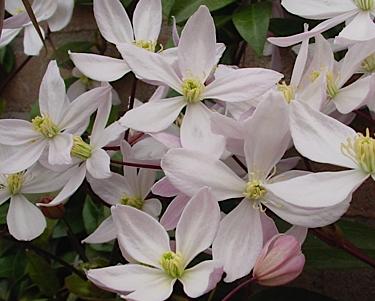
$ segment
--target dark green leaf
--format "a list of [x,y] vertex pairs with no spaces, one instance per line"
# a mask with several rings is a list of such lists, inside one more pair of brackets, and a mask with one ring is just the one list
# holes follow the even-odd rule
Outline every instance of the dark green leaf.
[[105,217],[105,208],[104,206],[100,204],[100,205],[94,203],[88,195],[85,200],[85,201],[82,213],[83,217],[83,222],[87,233],[92,233],[98,226],[103,220]]
[[0,48],[0,63],[2,66],[2,67],[6,73],[9,73],[14,69],[15,65],[15,55],[11,47],[10,46],[6,46],[2,48]]
[[285,287],[278,287],[264,290],[252,296],[248,300],[255,301],[289,301],[293,300],[314,301],[335,301],[335,300],[317,293],[306,290],[301,288]]
[[240,34],[249,45],[253,48],[257,55],[261,56],[263,52],[264,46],[266,39],[269,25],[269,21],[272,13],[272,4],[269,2],[261,2],[255,3],[247,7],[240,10],[233,15],[233,22],[236,28]]
[[0,224],[6,224],[7,222],[6,223],[6,218],[9,206],[9,202],[6,202],[6,203],[0,206]]
[[4,256],[0,258],[0,277],[14,280],[24,275],[26,263],[26,258],[24,257],[24,253],[21,249],[7,256]]
[[82,279],[75,275],[72,275],[65,278],[65,285],[70,292],[78,296],[84,300],[113,300],[114,297],[113,294],[106,292],[98,288],[91,283],[92,282],[82,280]]
[[163,15],[167,17],[168,19],[170,16],[170,14],[172,9],[175,2],[175,0],[162,0],[162,3]]

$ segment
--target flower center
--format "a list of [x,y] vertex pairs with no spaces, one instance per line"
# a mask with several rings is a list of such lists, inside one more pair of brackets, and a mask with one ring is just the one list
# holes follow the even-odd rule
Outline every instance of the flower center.
[[84,75],[82,75],[81,77],[80,75],[79,81],[87,88],[89,88],[92,84],[93,80],[92,80]]
[[73,146],[71,150],[71,155],[78,158],[82,160],[86,160],[90,158],[92,154],[92,147],[88,144],[82,140],[82,138],[78,136],[74,136],[73,141]]
[[354,0],[354,2],[357,6],[359,8],[364,11],[369,11],[373,9],[375,5],[375,4],[374,0]]
[[374,53],[369,56],[362,62],[361,66],[366,72],[370,73],[374,73],[375,71],[375,53]]
[[366,130],[366,137],[362,133],[358,133],[354,139],[348,138],[346,143],[341,143],[341,150],[343,154],[353,160],[364,172],[372,174],[375,173],[375,139],[370,136],[370,132],[368,128]]
[[17,7],[15,10],[15,14],[17,15],[25,12],[26,11],[24,7]]
[[338,94],[339,93],[339,89],[337,85],[337,82],[332,72],[330,72],[326,74],[327,84],[326,90],[327,94],[331,100],[332,99],[335,98]]
[[319,79],[320,73],[321,75],[320,71],[313,71],[312,73],[311,71],[310,78],[311,82],[314,82],[318,77]]
[[257,209],[263,212],[265,211],[265,207],[264,209],[261,202],[264,202],[264,197],[267,193],[267,189],[263,186],[261,181],[257,179],[251,179],[246,185],[245,190],[243,194],[252,204],[254,209]]
[[205,87],[199,79],[194,78],[184,79],[182,86],[182,89],[183,95],[187,103],[196,103],[202,100],[201,96],[203,92]]
[[277,86],[277,90],[281,92],[283,95],[285,101],[289,104],[290,104],[295,97],[295,92],[294,88],[290,85],[287,85],[284,80],[284,82],[281,83],[283,84],[278,84]]
[[156,44],[157,43],[150,40],[138,40],[134,42],[134,46],[135,45],[140,48],[142,48],[146,50],[151,52],[155,52]]
[[48,116],[38,116],[33,119],[32,120],[33,129],[38,132],[42,134],[45,138],[49,138],[50,139],[54,137],[58,134],[59,134],[60,130],[53,122]]
[[129,196],[123,195],[125,196],[121,197],[120,202],[121,204],[126,205],[133,207],[137,209],[142,209],[144,202],[141,198]]
[[170,277],[175,278],[179,278],[183,275],[184,269],[183,259],[181,255],[181,254],[170,251],[168,251],[163,254],[160,260],[160,263],[163,269]]
[[24,180],[24,174],[23,172],[19,172],[19,173],[12,174],[7,176],[7,184],[8,190],[11,195],[14,195],[18,193],[22,187]]

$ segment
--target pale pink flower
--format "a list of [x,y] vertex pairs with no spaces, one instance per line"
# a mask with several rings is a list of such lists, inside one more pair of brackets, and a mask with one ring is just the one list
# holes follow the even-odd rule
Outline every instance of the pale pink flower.
[[220,280],[223,271],[219,262],[212,260],[204,261],[188,269],[188,264],[200,253],[209,248],[216,234],[220,218],[220,208],[208,189],[204,188],[193,197],[184,211],[176,229],[176,250],[172,251],[170,245],[170,240],[167,232],[158,222],[149,215],[132,207],[118,205],[111,209],[117,230],[120,247],[126,257],[129,255],[136,262],[129,264],[90,270],[87,274],[89,279],[102,288],[119,293],[128,300],[139,301],[160,301],[165,300],[172,294],[174,283],[178,280],[182,283],[185,293],[192,298],[198,297],[213,289]]

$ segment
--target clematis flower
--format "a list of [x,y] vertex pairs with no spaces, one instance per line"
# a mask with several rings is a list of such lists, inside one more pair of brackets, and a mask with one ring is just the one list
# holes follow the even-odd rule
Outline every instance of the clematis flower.
[[24,120],[10,119],[4,119],[0,120],[0,129],[1,143],[4,145],[17,146],[17,150],[11,156],[0,163],[0,172],[8,174],[18,172],[26,169],[39,160],[44,150],[48,149],[48,162],[52,165],[57,165],[70,164],[72,161],[70,152],[73,145],[73,135],[82,135],[88,124],[90,115],[96,110],[103,97],[110,93],[110,86],[97,88],[83,94],[70,103],[66,96],[64,80],[61,78],[56,61],[51,61],[44,76],[40,87],[39,100],[40,115],[36,117],[30,122]]
[[[111,172],[111,178],[102,179],[88,178],[90,185],[95,193],[105,202],[113,206],[118,204],[127,205],[143,211],[151,215],[152,217],[157,218],[160,214],[162,206],[159,200],[155,198],[147,198],[148,195],[155,181],[156,173],[154,170],[140,169],[137,175],[137,168],[124,166],[124,176]],[[116,231],[112,216],[110,216],[102,222],[94,232],[82,241],[88,243],[102,243],[107,242],[116,238]],[[129,161],[128,158],[132,156],[134,152],[129,144],[125,141],[123,141],[121,147],[122,156],[125,161]]]
[[[64,187],[56,197],[49,203],[40,203],[37,205],[46,207],[55,206],[61,204],[77,190],[84,180],[87,174],[96,179],[103,179],[111,177],[110,164],[110,157],[104,149],[102,148],[118,138],[127,129],[120,125],[117,121],[106,127],[111,109],[111,90],[106,88],[107,94],[103,95],[104,99],[101,99],[102,103],[98,109],[96,117],[91,134],[89,143],[85,142],[80,136],[73,136],[73,144],[71,148],[70,153],[74,160],[71,165],[63,166],[60,168],[68,169],[72,172],[72,176]],[[48,168],[54,169],[53,165]]]
[[350,169],[348,170],[333,172],[319,172],[299,177],[282,182],[273,184],[268,187],[270,191],[276,194],[283,199],[294,202],[303,198],[304,202],[321,206],[336,206],[340,204],[345,203],[347,198],[370,176],[375,180],[375,139],[370,136],[369,130],[367,130],[365,135],[356,132],[349,127],[332,118],[312,109],[304,104],[298,104],[293,107],[290,121],[293,140],[296,148],[302,155],[316,162],[327,163]]
[[[275,176],[274,167],[281,159],[289,144],[289,131],[288,118],[285,118],[285,106],[280,102],[272,103],[272,99],[260,104],[246,125],[248,130],[245,137],[244,150],[248,172],[247,180],[243,180],[221,161],[203,153],[182,149],[174,149],[169,151],[164,158],[161,165],[170,182],[180,191],[190,196],[195,193],[203,186],[211,187],[213,195],[219,200],[224,200],[232,198],[243,198],[239,205],[223,218],[213,245],[213,256],[223,263],[225,271],[227,275],[224,281],[231,282],[248,274],[254,265],[263,245],[262,225],[260,216],[266,207],[291,224],[309,227],[315,227],[327,225],[338,219],[347,209],[350,199],[336,206],[332,206],[308,202],[302,197],[290,199],[286,198],[281,199],[276,192],[270,191],[268,187],[280,182],[279,186],[283,188],[283,181],[303,175],[303,171],[289,171]],[[291,188],[290,193],[294,193]]]
[[[0,47],[4,47],[8,44],[24,29],[24,38],[23,42],[25,54],[33,56],[38,55],[43,46],[43,44],[28,15],[21,0],[5,0],[5,9],[13,16],[4,20],[4,25],[2,35],[0,39]],[[64,28],[70,21],[72,16],[74,5],[74,0],[33,0],[32,7],[38,23],[47,21],[49,28],[52,32],[58,31]],[[40,28],[42,33],[44,34],[42,26]]]
[[201,6],[188,20],[182,32],[177,49],[178,55],[178,64],[172,64],[161,55],[140,49],[133,45],[123,44],[118,46],[124,54],[129,65],[138,78],[150,81],[161,82],[178,92],[181,96],[157,100],[145,104],[126,113],[120,120],[123,125],[139,131],[152,133],[161,131],[169,127],[176,119],[186,106],[186,110],[181,127],[181,143],[183,147],[199,150],[203,148],[214,155],[220,157],[223,151],[224,143],[222,137],[213,134],[210,129],[210,120],[211,112],[202,101],[206,99],[217,99],[229,102],[238,102],[247,100],[251,97],[256,97],[264,93],[278,82],[282,75],[274,71],[257,68],[249,68],[239,69],[215,79],[208,83],[206,81],[216,66],[216,42],[214,22],[206,6]]
[[328,19],[315,27],[310,31],[287,37],[269,38],[268,41],[275,45],[283,47],[290,46],[298,43],[307,38],[323,32],[345,21],[346,26],[335,39],[335,43],[346,44],[352,44],[356,42],[370,40],[375,38],[375,26],[373,22],[375,14],[375,0],[309,0],[305,1],[295,0],[282,0],[283,7],[291,13],[309,19],[321,20]]
[[157,45],[157,40],[160,32],[162,19],[162,8],[160,0],[140,0],[135,8],[133,16],[133,27],[122,3],[118,0],[94,0],[93,3],[95,18],[101,34],[107,41],[116,45],[123,58],[119,59],[93,54],[75,53],[70,53],[70,57],[78,69],[89,78],[99,81],[113,81],[122,77],[131,70],[127,63],[127,57],[117,45],[124,43],[129,44],[133,44],[140,48],[154,52]]
[[46,221],[44,216],[38,208],[26,198],[24,194],[36,194],[56,191],[64,186],[70,173],[56,173],[50,170],[46,169],[40,165],[36,164],[26,170],[17,173],[9,174],[0,174],[0,205],[10,199],[10,204],[7,216],[7,223],[10,234],[18,240],[31,240],[41,235],[46,227]]
[[178,280],[182,283],[185,293],[192,298],[198,297],[213,289],[220,280],[223,271],[219,263],[215,260],[206,260],[190,268],[186,268],[192,260],[200,253],[206,250],[211,244],[216,233],[220,218],[220,208],[208,189],[204,188],[193,197],[184,211],[176,229],[176,250],[171,250],[169,237],[165,229],[152,217],[132,207],[118,205],[111,210],[117,228],[120,247],[126,251],[138,263],[88,270],[87,277],[96,285],[104,289],[117,292],[128,300],[141,301],[160,301],[168,299],[172,292],[174,284]]

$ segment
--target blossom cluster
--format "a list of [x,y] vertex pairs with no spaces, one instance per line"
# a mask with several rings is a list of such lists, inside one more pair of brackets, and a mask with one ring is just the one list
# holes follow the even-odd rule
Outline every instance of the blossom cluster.
[[[268,38],[273,45],[288,46],[301,42],[290,81],[283,80],[283,74],[264,68],[242,68],[219,64],[225,45],[216,41],[215,25],[207,6],[201,6],[187,21],[180,35],[175,26],[173,33],[174,48],[163,49],[158,42],[162,21],[162,8],[160,0],[139,0],[131,21],[119,0],[93,0],[95,18],[102,36],[109,42],[114,44],[121,55],[121,59],[86,53],[69,53],[78,74],[99,82],[88,91],[76,87],[75,91],[67,94],[56,61],[50,61],[40,87],[39,100],[40,115],[30,120],[0,119],[0,205],[10,199],[7,221],[10,234],[19,240],[31,240],[42,234],[46,226],[45,218],[38,207],[51,207],[64,204],[86,180],[95,194],[111,207],[111,214],[83,243],[102,243],[117,239],[127,264],[88,270],[87,277],[99,287],[116,292],[128,300],[165,300],[172,294],[174,282],[180,281],[187,296],[196,298],[212,290],[223,277],[225,282],[232,282],[249,274],[261,285],[282,285],[296,278],[302,271],[306,259],[300,250],[309,228],[323,227],[339,220],[349,207],[354,192],[368,178],[375,180],[375,139],[369,129],[362,133],[357,133],[347,125],[353,120],[353,112],[365,106],[375,114],[375,0],[308,0],[283,0],[282,5],[293,14],[312,19],[328,19],[312,29],[291,37]],[[153,96],[145,103],[137,102],[118,120],[108,125],[108,120],[114,98],[110,82],[122,77],[132,71],[137,79],[158,87]],[[25,27],[25,51],[28,31],[33,30],[30,23],[11,1],[6,9],[14,15],[4,24],[21,24],[5,30],[1,39],[10,39]],[[342,59],[337,62],[332,46],[321,33],[343,22],[347,24],[333,42],[348,50]],[[294,169],[302,158],[343,167],[336,171],[311,172]],[[58,8],[40,8],[40,19],[63,26],[64,21],[53,16]],[[124,164],[123,175],[111,170],[111,157],[115,155],[114,149],[120,150]],[[33,204],[27,199],[28,194],[53,194],[52,202]],[[290,224],[292,228],[280,234],[273,220],[276,216]],[[301,157],[288,157],[285,152],[294,147]],[[232,205],[232,211],[220,212],[223,201]],[[34,1],[35,11],[39,11],[37,5],[53,5],[48,1]],[[173,198],[164,211],[160,199]],[[95,120],[90,125],[90,118],[95,112]],[[208,256],[212,259],[195,262]]]

